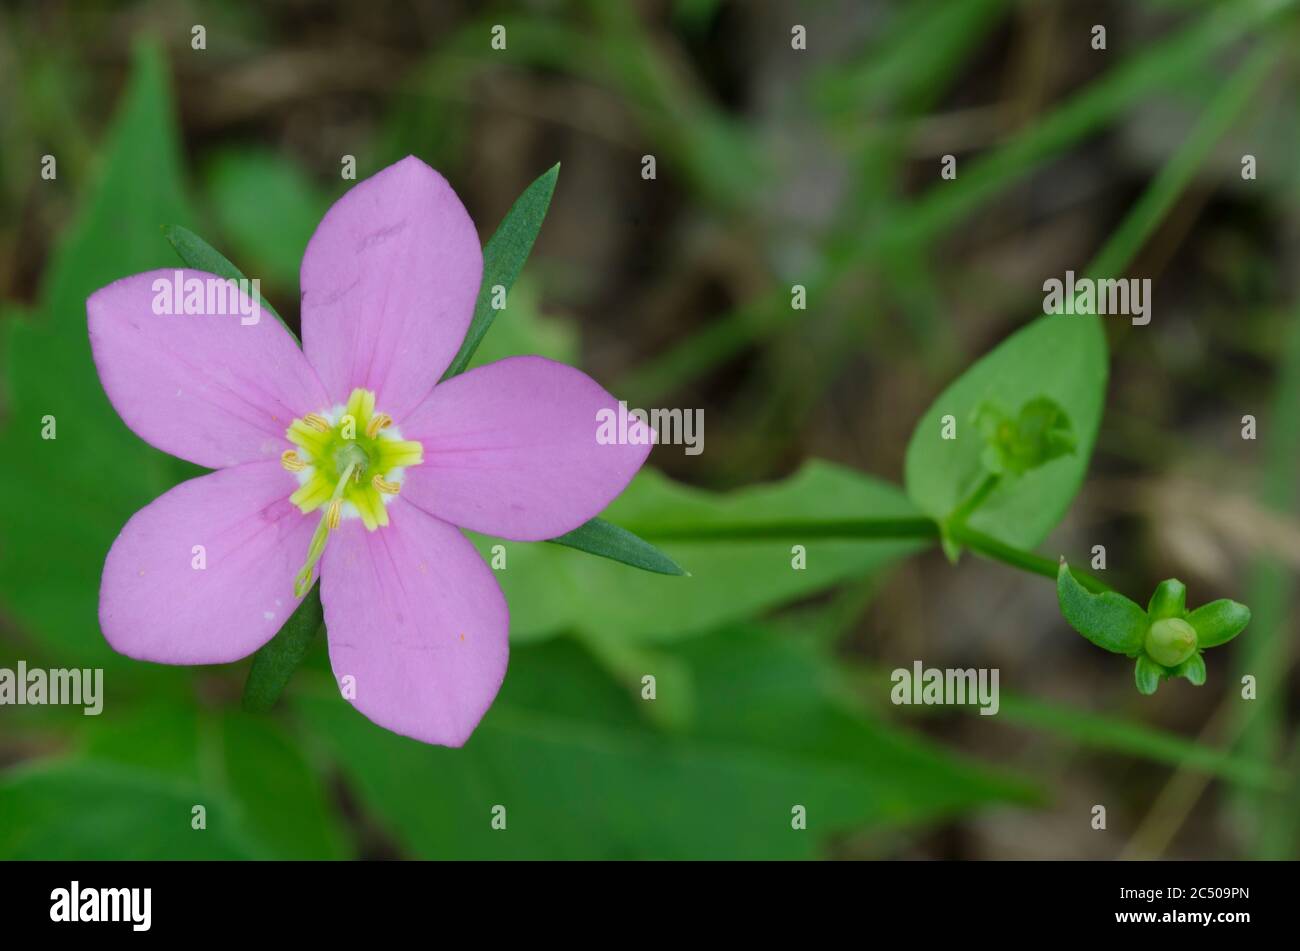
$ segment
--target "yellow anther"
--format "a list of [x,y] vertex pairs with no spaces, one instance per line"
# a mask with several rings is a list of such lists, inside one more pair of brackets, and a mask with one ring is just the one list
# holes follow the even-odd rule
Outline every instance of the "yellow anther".
[[375,489],[382,493],[389,494],[397,494],[400,490],[400,483],[388,481],[384,479],[379,475],[375,475],[372,479],[372,484]]
[[309,413],[302,418],[303,422],[322,433],[328,433],[331,428],[329,420],[319,414]]
[[286,450],[281,457],[281,462],[284,469],[295,472],[301,471],[305,470],[308,466],[297,454],[294,450]]
[[366,434],[369,438],[374,439],[380,431],[392,425],[393,421],[392,417],[385,413],[379,413],[372,417],[366,427]]
[[326,517],[328,530],[334,530],[340,526],[341,519],[342,499],[335,499],[328,503]]

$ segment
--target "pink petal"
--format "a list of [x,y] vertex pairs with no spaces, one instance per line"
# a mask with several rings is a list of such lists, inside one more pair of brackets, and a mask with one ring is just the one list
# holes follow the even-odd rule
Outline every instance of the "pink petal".
[[[601,444],[597,439],[600,410],[618,411],[618,402],[597,383],[576,369],[537,356],[513,357],[475,369],[441,384],[410,417],[397,420],[404,438],[422,441],[425,462],[407,470],[401,496],[451,524],[507,539],[534,541],[563,535],[600,513],[627,485],[649,454],[651,444]],[[649,428],[632,419],[628,430],[648,439]]]
[[[256,462],[221,470],[180,484],[138,512],[127,523],[107,554],[100,591],[100,626],[113,649],[132,658],[170,664],[228,663],[246,656],[270,640],[296,607],[293,577],[304,560],[317,519],[304,516],[287,500],[297,482],[275,462]],[[201,546],[205,567],[199,568],[197,546]]]
[[335,402],[343,402],[355,386],[376,391],[378,409],[398,418],[422,401],[459,349],[471,320],[482,274],[482,254],[475,226],[444,177],[412,156],[353,186],[324,216],[307,247],[300,272],[304,350]]
[[218,281],[217,276],[187,269],[152,271],[121,279],[95,292],[87,300],[89,336],[101,383],[118,414],[137,435],[157,448],[205,467],[219,468],[278,456],[288,446],[283,433],[293,418],[328,407],[325,391],[295,341],[274,316],[263,310],[255,323],[245,324],[241,315],[155,315],[153,282],[196,279]]
[[390,525],[367,532],[358,520],[346,520],[329,541],[322,563],[322,594],[332,669],[345,695],[362,714],[386,729],[430,743],[460,747],[468,738],[499,691],[507,666],[509,617],[505,599],[489,567],[457,529],[397,499],[390,508]]

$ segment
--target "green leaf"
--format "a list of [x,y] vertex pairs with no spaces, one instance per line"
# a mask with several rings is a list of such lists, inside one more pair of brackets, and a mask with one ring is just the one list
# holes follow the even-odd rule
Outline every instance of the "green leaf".
[[[0,777],[0,858],[7,860],[223,860],[256,858],[257,853],[230,822],[230,804],[196,785],[138,773],[110,764],[61,759],[15,770]],[[197,831],[190,826],[193,806],[202,804],[207,812],[208,828]]]
[[1009,415],[1003,407],[989,400],[981,404],[975,415],[976,425],[986,444],[981,459],[986,469],[995,474],[1017,476],[1041,466],[1061,456],[1075,452],[1076,442],[1069,416],[1056,402],[1044,396],[1025,402],[1016,418]]
[[599,518],[593,518],[578,528],[566,534],[549,540],[554,543],[655,573],[680,576],[688,574],[680,566],[657,548],[625,529]]
[[[2,377],[9,387],[8,414],[0,439],[0,457],[24,462],[0,468],[0,595],[10,616],[41,642],[77,659],[77,666],[126,665],[103,641],[97,621],[98,591],[105,552],[130,515],[195,470],[146,445],[124,426],[102,391],[92,358],[86,326],[85,299],[100,287],[130,274],[174,265],[174,257],[157,235],[163,223],[193,219],[183,192],[179,150],[164,60],[155,46],[138,47],[126,91],[102,150],[97,173],[77,220],[54,251],[41,288],[38,313],[31,322],[10,322]],[[57,439],[41,439],[42,421],[47,415],[56,418]]]
[[305,656],[316,635],[324,627],[323,612],[317,582],[303,599],[276,635],[255,654],[244,689],[243,708],[247,711],[264,713],[271,710]]
[[483,274],[474,315],[461,348],[442,377],[443,381],[461,373],[468,367],[476,349],[492,324],[497,312],[492,306],[493,288],[499,284],[508,293],[522,269],[544,220],[558,177],[560,167],[558,163],[532,183],[516,201],[483,250]]
[[265,718],[233,711],[222,714],[219,721],[225,787],[237,810],[236,817],[258,849],[259,856],[280,860],[321,860],[347,857],[343,833],[330,801],[330,789],[301,749],[300,740]]
[[[84,726],[85,739],[77,756],[78,761],[122,768],[139,781],[193,789],[191,803],[207,807],[208,829],[235,837],[249,857],[268,859],[332,859],[346,855],[344,837],[326,785],[302,750],[302,743],[271,718],[227,710],[212,712],[197,707],[189,695],[165,703],[150,699],[145,706],[116,707]],[[188,805],[183,826],[174,835],[190,831]]]
[[[1030,401],[1049,400],[1072,421],[1076,450],[1071,454],[1057,457],[1013,480],[1002,480],[967,519],[970,527],[1022,549],[1038,546],[1063,515],[1083,480],[1101,419],[1107,373],[1106,341],[1097,317],[1044,316],[1021,329],[980,360],[940,394],[916,426],[906,453],[905,483],[908,494],[922,510],[943,521],[978,487],[985,477],[985,444],[975,423],[979,407],[990,404],[1023,408]],[[956,438],[944,439],[945,416],[956,426]]]
[[1207,648],[1221,645],[1233,639],[1250,623],[1251,611],[1246,605],[1227,599],[1220,599],[1201,606],[1188,614],[1186,619],[1197,632],[1199,648]]
[[1166,579],[1159,584],[1153,593],[1148,606],[1148,615],[1152,621],[1169,618],[1181,618],[1185,615],[1186,587],[1182,582],[1176,579]]
[[[163,225],[163,234],[181,259],[188,267],[210,273],[231,280],[247,280],[244,274],[227,259],[196,234],[180,225]],[[261,304],[291,335],[296,342],[298,337],[268,301],[258,293]]]
[[1147,615],[1140,606],[1126,597],[1115,592],[1090,593],[1074,577],[1063,559],[1058,570],[1058,600],[1063,616],[1079,633],[1098,646],[1112,652],[1131,655],[1141,649],[1149,624]]
[[887,518],[916,519],[919,514],[896,487],[849,469],[814,460],[789,479],[720,495],[676,483],[654,470],[643,470],[601,516],[654,543],[674,562],[688,567],[692,575],[672,577],[634,570],[557,546],[476,538],[477,546],[490,563],[496,545],[506,554],[506,568],[496,573],[511,606],[512,638],[519,643],[578,628],[594,637],[616,638],[645,644],[690,637],[819,592],[842,580],[869,575],[932,543],[932,539],[866,541],[854,538],[771,538],[726,540],[654,538],[657,529],[704,528],[795,520],[832,520],[850,512]]
[[[501,695],[465,747],[457,751],[431,747],[380,730],[350,708],[329,688],[316,697],[294,693],[304,719],[338,763],[367,812],[411,855],[426,858],[604,859],[813,858],[835,834],[932,822],[988,802],[1033,800],[1035,791],[1022,781],[965,762],[921,739],[847,709],[836,700],[825,668],[810,650],[751,625],[675,646],[671,651],[695,687],[696,715],[692,728],[665,735],[648,724],[640,691],[609,680],[590,658],[567,640],[515,650]],[[669,668],[656,670],[660,698],[678,690],[677,675]],[[505,805],[507,832],[492,830],[493,805]],[[806,808],[807,830],[792,829],[793,807]]]
[[1135,666],[1135,680],[1138,691],[1144,695],[1153,695],[1156,691],[1160,681],[1166,672],[1163,668],[1144,654],[1137,658]]

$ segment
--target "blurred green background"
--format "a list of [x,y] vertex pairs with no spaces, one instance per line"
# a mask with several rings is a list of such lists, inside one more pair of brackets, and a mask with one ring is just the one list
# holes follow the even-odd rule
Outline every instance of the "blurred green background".
[[[1296,857],[1300,790],[1293,576],[1300,559],[1300,268],[1300,30],[1296,2],[918,0],[914,2],[539,2],[525,3],[28,3],[0,11],[0,323],[5,399],[0,430],[0,667],[104,667],[104,714],[66,707],[0,707],[0,856],[11,858],[249,857],[790,858]],[[1130,665],[1089,646],[1060,619],[1051,583],[966,557],[959,565],[905,543],[811,542],[806,571],[792,571],[788,542],[664,543],[691,578],[656,577],[552,545],[507,544],[513,651],[503,693],[463,751],[428,747],[381,731],[336,697],[321,638],[273,715],[239,712],[247,665],[176,670],[129,661],[109,651],[95,623],[102,557],[129,515],[195,469],[151,450],[124,428],[105,400],[88,354],[84,297],[113,278],[178,263],[159,226],[189,226],[263,283],[263,294],[294,324],[299,257],[321,213],[345,190],[340,157],[355,155],[360,179],[411,152],[445,172],[487,239],[522,188],[557,161],[564,163],[550,213],[528,265],[475,362],[535,351],[579,365],[632,405],[704,409],[704,454],[665,445],[606,517],[623,525],[910,512],[898,485],[909,432],[936,394],[971,362],[1039,312],[1043,279],[1083,268],[1102,250],[1155,284],[1152,324],[1108,323],[1112,382],[1085,489],[1042,551],[1079,558],[1104,543],[1110,584],[1138,599],[1171,574],[1188,582],[1193,603],[1234,596],[1256,611],[1248,632],[1213,657],[1207,686],[1170,682],[1149,699],[1135,693]],[[887,673],[918,658],[928,666],[1000,668],[1002,711],[891,706]],[[1263,50],[1268,62],[1234,100],[1219,95],[1244,61]],[[1258,677],[1259,699],[1239,699],[1242,674]],[[808,288],[808,310],[790,310],[793,283]],[[58,440],[39,439],[43,415],[58,417]],[[657,700],[641,700],[642,674],[657,676]],[[1241,439],[1242,415],[1259,418],[1258,439]],[[1245,153],[1257,156],[1258,180],[1241,180]],[[938,176],[944,154],[958,158],[955,181]],[[1091,48],[1093,24],[1107,25],[1107,49]],[[791,49],[793,25],[807,27],[807,50]],[[1091,828],[1093,805],[1107,806],[1107,830]],[[190,829],[193,805],[207,808],[207,829]],[[42,155],[56,156],[57,178],[41,179]],[[506,50],[490,48],[493,25],[506,26]],[[791,829],[793,806],[807,808],[808,829]],[[507,830],[489,825],[496,804],[507,806]],[[657,179],[641,178],[644,154],[656,155]],[[191,48],[193,25],[205,26],[206,50]]]

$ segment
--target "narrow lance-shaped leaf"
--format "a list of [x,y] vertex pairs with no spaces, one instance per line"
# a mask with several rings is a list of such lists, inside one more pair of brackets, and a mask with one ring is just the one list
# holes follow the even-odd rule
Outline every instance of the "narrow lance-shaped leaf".
[[[165,236],[183,262],[190,268],[211,273],[223,278],[237,281],[248,280],[244,274],[223,255],[192,231],[177,225],[165,225],[162,230]],[[258,296],[262,307],[281,323],[295,340],[300,339],[267,300],[259,292]]]
[[1136,603],[1116,592],[1090,593],[1072,575],[1066,563],[1062,559],[1058,572],[1058,599],[1063,616],[1080,633],[1096,645],[1112,652],[1132,655],[1141,649],[1149,623],[1146,612]]
[[629,531],[600,518],[594,518],[571,532],[550,540],[551,542],[659,574],[683,576],[689,574],[660,550]]
[[443,381],[464,372],[497,313],[493,305],[494,290],[498,285],[508,293],[525,264],[546,214],[558,177],[560,167],[558,163],[532,183],[515,202],[485,247],[483,254],[483,274],[473,318],[460,349],[443,376]]
[[317,583],[311,590],[275,636],[255,654],[244,691],[243,708],[251,712],[268,712],[274,705],[303,659],[317,631],[323,627],[323,611]]

